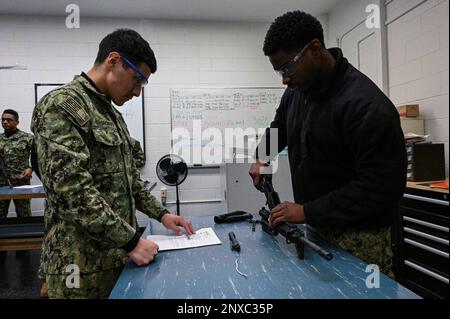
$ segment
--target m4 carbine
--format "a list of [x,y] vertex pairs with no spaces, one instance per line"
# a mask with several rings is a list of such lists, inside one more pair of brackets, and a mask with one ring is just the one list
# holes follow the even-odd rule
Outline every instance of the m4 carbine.
[[13,188],[13,186],[10,180],[10,175],[6,165],[6,163],[2,155],[0,153],[0,168],[1,172],[4,176],[5,177],[8,184],[11,189]]
[[[299,259],[304,259],[304,244],[306,244],[321,256],[329,261],[333,258],[332,254],[324,250],[319,246],[306,238],[304,232],[294,225],[286,222],[282,222],[274,226],[271,226],[268,220],[271,213],[263,206],[259,212],[261,219],[261,224],[264,231],[274,236],[280,234],[287,240],[285,241],[289,244],[294,242]],[[271,180],[271,175],[263,175],[260,187],[260,189],[265,195],[269,209],[271,210],[280,203],[280,200],[278,194],[274,189]]]

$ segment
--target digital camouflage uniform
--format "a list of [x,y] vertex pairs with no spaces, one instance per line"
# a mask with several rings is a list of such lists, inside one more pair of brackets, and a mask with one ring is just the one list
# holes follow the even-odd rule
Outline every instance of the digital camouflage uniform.
[[[11,182],[13,186],[28,185],[30,184],[30,179],[21,179],[20,176],[25,169],[30,168],[30,164],[29,160],[33,139],[33,135],[19,130],[8,138],[4,133],[0,134],[0,155],[2,155],[5,161],[6,167],[9,172]],[[24,199],[20,200],[14,199],[14,201],[17,217],[27,217],[31,216],[31,208],[29,199]],[[10,200],[0,200],[0,218],[5,218],[8,214],[8,209],[10,204]],[[0,186],[4,186],[8,185],[7,181],[4,175],[0,173]]]
[[346,229],[334,228],[336,229],[320,228],[314,228],[314,231],[328,242],[338,246],[349,252],[355,256],[369,264],[377,265],[380,271],[392,278],[394,278],[393,259],[394,256],[392,247],[391,236],[391,227],[387,226],[387,227],[363,230]]
[[132,148],[132,152],[136,167],[139,169],[142,168],[145,164],[145,156],[144,152],[141,147],[140,142],[136,140],[133,138],[131,138],[131,140],[133,144]]
[[[41,257],[40,277],[44,276],[49,286],[49,294],[50,298],[74,297],[103,298],[107,297],[128,258],[126,251],[121,248],[135,235],[137,226],[135,212],[136,208],[148,216],[159,220],[165,208],[147,191],[133,161],[130,136],[122,116],[112,105],[109,99],[97,91],[83,76],[76,76],[73,81],[51,92],[41,99],[34,110],[31,127],[34,133],[39,167],[47,198],[45,210],[45,233]],[[73,273],[65,267],[72,264],[78,265],[80,272],[80,288],[66,288],[64,277]]]

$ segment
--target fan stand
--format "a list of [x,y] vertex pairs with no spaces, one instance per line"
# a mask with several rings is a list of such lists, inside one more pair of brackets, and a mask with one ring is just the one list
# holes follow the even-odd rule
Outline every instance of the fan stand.
[[180,216],[180,206],[179,195],[178,184],[176,184],[176,201],[177,215]]

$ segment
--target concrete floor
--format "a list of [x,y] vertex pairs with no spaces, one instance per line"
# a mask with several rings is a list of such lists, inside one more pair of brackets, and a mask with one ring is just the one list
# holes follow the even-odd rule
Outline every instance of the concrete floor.
[[37,276],[40,256],[40,250],[31,250],[29,251],[16,251],[0,252],[0,299],[33,299],[40,298],[40,294],[41,282]]

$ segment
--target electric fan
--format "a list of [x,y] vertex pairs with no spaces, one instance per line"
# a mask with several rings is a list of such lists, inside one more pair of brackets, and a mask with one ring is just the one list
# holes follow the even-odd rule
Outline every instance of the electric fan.
[[177,215],[180,215],[180,211],[179,194],[178,186],[185,180],[187,176],[188,170],[187,166],[182,157],[174,154],[167,154],[161,158],[158,162],[156,166],[156,172],[158,177],[165,185],[172,186],[176,186],[176,197]]

